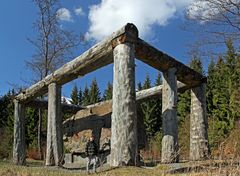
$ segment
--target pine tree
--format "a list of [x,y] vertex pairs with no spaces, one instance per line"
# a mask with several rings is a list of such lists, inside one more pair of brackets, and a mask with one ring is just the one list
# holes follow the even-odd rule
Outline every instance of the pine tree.
[[71,103],[75,105],[78,105],[79,101],[78,93],[78,89],[76,85],[74,85],[74,86],[71,93]]
[[147,74],[142,87],[142,90],[146,89],[151,88],[151,82],[149,74]]
[[218,128],[218,135],[224,137],[227,133],[228,135],[229,130],[233,128],[233,121],[230,110],[229,109],[229,105],[230,99],[228,83],[227,68],[226,63],[225,63],[223,58],[219,56],[219,58],[216,65],[216,70],[214,75],[215,79],[215,89],[212,90],[213,96],[213,106],[216,107],[213,111],[213,115],[217,120],[216,125],[217,130]]
[[83,93],[83,106],[86,106],[90,104],[90,100],[89,89],[87,85],[86,85],[84,90]]
[[89,95],[90,97],[90,104],[92,104],[97,103],[101,101],[101,94],[97,83],[96,78],[94,78],[90,87]]
[[26,142],[27,146],[31,146],[31,148],[36,148],[37,146],[37,128],[38,120],[37,122],[38,118],[38,110],[36,109],[30,108],[26,108]]
[[208,66],[207,84],[206,88],[206,92],[207,108],[208,115],[210,118],[213,114],[213,109],[215,108],[213,104],[213,91],[215,88],[215,83],[216,85],[215,79],[215,75],[214,75],[216,71],[215,64],[215,63],[212,58],[211,61],[209,65]]
[[[162,121],[161,117],[162,113],[162,96],[158,96],[160,97],[152,102],[156,105],[155,106],[153,114],[153,118],[156,119],[156,122],[153,128],[154,134],[159,131],[160,131],[160,129],[162,125]],[[163,85],[162,84],[162,76],[161,72],[158,72],[157,78],[156,78],[155,82],[155,86]]]
[[13,95],[11,90],[5,95],[3,95],[0,99],[0,136],[1,140],[0,145],[0,158],[7,158],[11,156],[12,154],[13,129],[14,119],[14,110],[13,97],[15,93]]
[[177,113],[179,117],[179,120],[182,121],[186,119],[188,117],[189,117],[190,112],[190,108],[191,100],[190,90],[187,90],[183,93],[178,93],[178,100]]
[[85,106],[89,105],[90,104],[90,100],[89,89],[87,85],[86,84],[84,91],[83,92],[83,96],[82,105]]
[[78,95],[78,105],[80,105],[80,107],[83,103],[83,93],[81,88],[79,88]]
[[140,81],[139,81],[137,85],[137,90],[140,91],[142,90],[142,85]]
[[113,87],[111,83],[109,82],[108,82],[107,87],[108,88],[104,91],[103,100],[108,100],[112,99],[112,95]]
[[204,75],[204,72],[201,60],[200,59],[198,56],[193,56],[193,57],[190,62],[190,68],[191,68],[197,72],[203,75]]
[[[190,112],[190,108],[191,100],[190,90],[187,90],[183,93],[179,93],[178,96],[178,106],[177,111],[178,115],[180,118],[180,120],[185,120],[185,118],[189,116]],[[190,62],[190,67],[196,71],[202,74],[203,74],[203,70],[201,61],[198,57],[194,56],[193,57]]]
[[234,48],[233,44],[231,40],[229,40],[226,42],[227,50],[225,57],[228,81],[227,82],[229,90],[230,100],[229,105],[231,113],[231,115],[233,119],[236,119],[237,116],[239,116],[239,111],[240,113],[239,106],[239,90],[238,90],[240,85],[239,81],[236,81],[240,79],[239,78],[239,57],[236,52]]
[[[154,117],[154,112],[156,105],[154,101],[150,100],[141,103],[141,108],[144,115],[144,123],[147,134],[150,139],[155,133],[155,128],[157,123],[157,119],[158,118]],[[149,75],[146,75],[146,77],[142,87],[142,89],[146,89],[151,88],[151,81]]]
[[158,72],[158,73],[157,77],[155,81],[155,86],[161,85],[162,83],[162,76],[161,72]]
[[235,81],[233,85],[234,90],[233,91],[231,95],[230,101],[231,103],[231,109],[233,113],[235,119],[239,119],[240,117],[240,55],[238,55],[236,59],[235,72],[233,76],[233,80]]

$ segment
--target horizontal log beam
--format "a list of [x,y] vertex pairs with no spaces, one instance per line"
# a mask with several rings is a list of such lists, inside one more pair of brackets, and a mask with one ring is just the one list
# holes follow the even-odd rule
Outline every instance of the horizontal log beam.
[[[32,101],[28,102],[30,103],[25,104],[26,107],[37,108],[44,109],[48,109],[48,101],[42,100],[36,100]],[[84,109],[84,107],[76,105],[61,103],[62,108],[61,106],[63,112],[67,112],[74,113],[78,112],[80,110]]]
[[136,52],[136,57],[145,63],[160,71],[164,72],[168,70],[170,68],[174,67],[178,70],[176,72],[177,80],[185,84],[190,88],[195,87],[199,85],[203,82],[206,82],[206,77],[205,77],[187,66],[180,62],[176,60],[172,57],[160,51],[144,41],[140,39],[139,38],[135,44]]
[[112,48],[116,45],[122,42],[129,41],[133,41],[137,40],[138,36],[138,31],[136,27],[132,24],[128,24],[123,27],[101,42],[95,45],[91,48],[78,57],[62,66],[62,67],[58,69],[51,74],[46,77],[42,80],[33,85],[27,89],[23,91],[18,95],[14,98],[22,102],[26,102],[34,99],[37,97],[47,93],[47,89],[48,85],[54,82],[58,84],[58,85],[62,85],[84,75],[96,70],[113,62],[113,57]]
[[[112,111],[112,100],[106,100],[108,101],[103,101],[98,103],[86,106],[85,109],[79,111],[72,117],[68,119],[63,123],[65,123],[70,120],[70,121],[89,116],[94,116],[95,118],[95,115],[100,116],[104,116],[111,113]],[[160,86],[157,86],[147,89],[136,92],[136,97],[137,103],[140,103],[147,100],[156,99],[161,97],[162,91],[162,85],[158,85]],[[181,92],[186,90],[187,86],[184,84],[180,82],[178,82],[178,92]]]

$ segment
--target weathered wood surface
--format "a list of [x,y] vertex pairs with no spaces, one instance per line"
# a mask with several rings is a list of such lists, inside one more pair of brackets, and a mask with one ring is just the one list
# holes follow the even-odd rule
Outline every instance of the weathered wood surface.
[[206,105],[205,84],[201,84],[200,86],[195,88],[191,90],[191,104],[190,125],[190,160],[195,160],[193,161],[206,159],[208,158],[210,153],[208,141],[208,134],[207,130],[208,126],[208,121],[207,116]]
[[137,39],[139,40],[135,43],[136,51],[136,57],[147,64],[163,72],[167,71],[169,68],[173,68],[174,66],[177,70],[176,73],[177,79],[188,86],[188,88],[195,87],[199,85],[203,82],[206,82],[206,77],[195,71],[187,66],[176,60],[172,57],[160,51],[144,41],[140,39]]
[[163,130],[162,147],[161,162],[164,163],[171,163],[178,162],[178,131],[177,110],[177,84],[176,75],[175,77],[176,69],[172,68],[163,73],[163,80],[162,101],[162,126]]
[[114,49],[114,70],[113,83],[112,114],[111,121],[112,119],[111,128],[111,149],[110,160],[109,164],[112,166],[133,165],[136,165],[137,159],[138,148],[137,139],[137,119],[136,104],[135,81],[135,51],[134,44],[128,43],[117,45]]
[[[62,126],[62,122],[61,101],[61,86],[60,86],[55,83],[51,83],[48,87],[49,92],[48,113],[48,121],[47,142],[47,148],[46,161],[46,165],[53,165],[53,164],[57,166],[61,165],[64,157],[63,154],[63,143]],[[53,159],[51,158],[53,155]],[[54,163],[51,162],[55,161],[54,162]]]
[[[43,109],[48,109],[48,101],[46,100],[34,100],[32,101],[31,101],[25,104],[26,107],[38,108]],[[84,107],[83,106],[75,105],[71,104],[61,103],[61,106],[62,112],[68,112],[75,113],[82,109],[84,109]]]
[[[72,117],[66,120],[63,124],[68,122],[67,121],[77,120],[79,118],[88,117],[89,115],[89,118],[95,115],[102,116],[106,115],[112,112],[112,100],[106,100],[108,101],[104,101],[84,107],[84,109],[80,110]],[[162,94],[162,85],[158,85],[160,86],[157,86],[147,89],[136,92],[136,97],[137,103],[140,103],[145,101],[149,99],[158,99]],[[177,83],[178,87],[178,91],[180,92],[186,89],[186,85],[180,82]]]
[[14,133],[13,152],[13,163],[19,165],[25,165],[26,163],[26,155],[25,136],[25,106],[18,101],[16,100],[14,100]]
[[117,31],[113,33],[113,34],[103,41],[95,45],[91,48],[78,57],[71,61],[67,63],[60,68],[37,83],[33,85],[15,97],[17,99],[21,101],[25,101],[32,100],[37,97],[47,93],[47,88],[49,84],[54,82],[60,85],[62,85],[79,77],[96,70],[113,62],[113,58],[112,45],[120,43],[125,41],[132,40],[136,40],[138,33],[137,28],[132,24],[128,24],[123,27]]

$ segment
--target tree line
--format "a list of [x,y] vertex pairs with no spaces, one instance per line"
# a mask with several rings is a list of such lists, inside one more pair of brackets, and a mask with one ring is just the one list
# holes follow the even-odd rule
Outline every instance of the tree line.
[[98,85],[96,78],[94,78],[91,83],[90,87],[87,86],[87,84],[83,90],[80,88],[75,84],[71,92],[71,96],[70,94],[72,104],[81,106],[85,106],[107,100],[112,99],[112,83],[110,82],[107,83],[107,87],[102,96],[101,97],[101,92]]

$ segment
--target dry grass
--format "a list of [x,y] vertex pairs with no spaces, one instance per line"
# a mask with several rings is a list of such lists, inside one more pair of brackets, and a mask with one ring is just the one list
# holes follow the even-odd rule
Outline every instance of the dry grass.
[[[115,168],[103,171],[96,174],[90,174],[94,176],[96,175],[103,176],[120,176],[118,175],[125,176],[165,176],[169,175],[180,176],[214,176],[220,175],[225,176],[229,175],[234,176],[240,175],[240,172],[238,163],[229,161],[228,162],[224,161],[206,161],[204,162],[186,163],[182,163],[179,172],[174,174],[170,174],[169,170],[174,171],[173,167],[168,166],[170,165],[159,165],[155,167],[146,169],[145,168],[133,167]],[[59,176],[81,176],[86,175],[85,171],[79,170],[69,170],[60,168],[52,167],[46,167],[40,162],[32,161],[28,162],[28,166],[18,166],[14,165],[9,162],[0,162],[0,176]],[[196,170],[190,172],[190,168]]]

